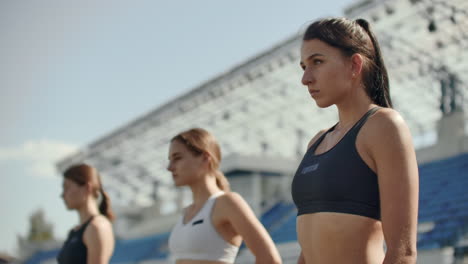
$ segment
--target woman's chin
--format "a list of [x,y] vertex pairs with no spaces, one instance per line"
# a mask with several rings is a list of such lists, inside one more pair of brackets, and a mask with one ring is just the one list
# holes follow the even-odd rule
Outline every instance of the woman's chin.
[[78,207],[73,204],[71,204],[66,202],[64,203],[66,208],[68,209],[66,210],[76,210],[77,208]]
[[326,108],[332,106],[330,105],[334,105],[332,103],[321,100],[315,100],[316,105],[320,108]]

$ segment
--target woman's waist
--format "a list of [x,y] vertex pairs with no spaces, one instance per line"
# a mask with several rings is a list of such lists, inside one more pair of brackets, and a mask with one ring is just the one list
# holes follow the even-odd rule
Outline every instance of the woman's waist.
[[311,263],[319,263],[326,264],[330,263],[367,264],[382,263],[384,256],[383,244],[384,244],[383,234],[380,222],[370,218],[360,216],[337,213],[316,213],[298,216],[297,221],[297,236],[303,253],[307,261]]
[[379,243],[381,246],[383,242],[383,235],[381,222],[372,218],[352,214],[329,212],[318,212],[320,213],[304,214],[297,217],[297,229],[298,239],[308,244],[323,243],[332,243],[335,245],[341,245],[344,247],[349,247],[351,242],[353,247],[360,247],[364,248],[370,246],[369,243]]

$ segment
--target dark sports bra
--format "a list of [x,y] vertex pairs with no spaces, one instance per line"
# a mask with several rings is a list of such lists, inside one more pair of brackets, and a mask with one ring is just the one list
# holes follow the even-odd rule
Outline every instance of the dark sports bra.
[[380,202],[378,181],[377,176],[360,157],[355,144],[358,133],[369,117],[380,108],[376,107],[368,111],[344,136],[334,147],[324,153],[316,155],[314,154],[318,146],[329,132],[333,130],[336,126],[334,126],[321,136],[308,150],[305,155],[296,172],[292,182],[292,196],[298,210],[298,215],[315,213],[320,212],[334,212],[358,215],[380,220]]
[[58,255],[57,260],[59,264],[87,264],[87,248],[83,240],[83,235],[87,227],[94,217],[93,216],[88,220],[77,230],[72,229],[69,233],[68,237]]

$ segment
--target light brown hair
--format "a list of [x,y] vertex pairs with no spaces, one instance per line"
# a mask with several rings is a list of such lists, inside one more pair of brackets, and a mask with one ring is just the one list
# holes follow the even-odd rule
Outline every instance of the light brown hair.
[[211,157],[210,162],[210,169],[214,174],[216,178],[216,183],[219,188],[224,191],[230,191],[229,183],[225,176],[219,169],[220,164],[221,160],[221,152],[220,147],[216,139],[212,134],[205,130],[201,128],[194,128],[180,133],[171,139],[171,141],[177,141],[185,145],[192,154],[197,155],[207,154]]

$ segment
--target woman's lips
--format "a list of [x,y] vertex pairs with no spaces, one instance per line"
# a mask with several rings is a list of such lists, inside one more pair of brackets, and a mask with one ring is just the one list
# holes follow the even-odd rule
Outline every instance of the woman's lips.
[[313,97],[319,93],[321,91],[319,90],[309,90],[310,95]]

